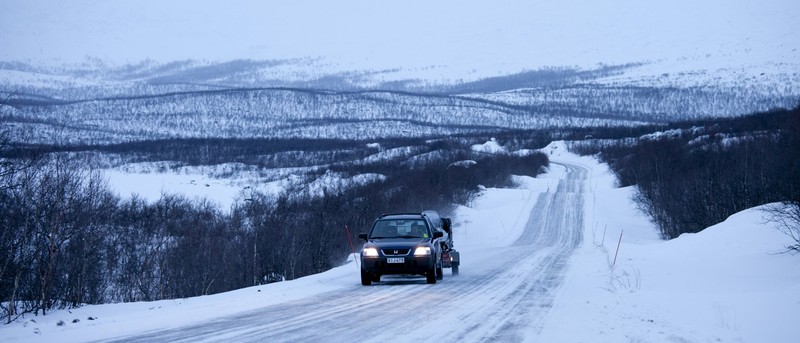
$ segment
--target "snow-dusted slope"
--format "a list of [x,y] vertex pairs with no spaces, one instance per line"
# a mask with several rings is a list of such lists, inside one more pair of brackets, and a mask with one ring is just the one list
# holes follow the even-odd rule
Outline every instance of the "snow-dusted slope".
[[311,58],[315,68],[304,70],[310,74],[347,70],[394,70],[390,77],[398,79],[413,78],[463,80],[514,73],[549,66],[575,66],[586,69],[602,64],[657,63],[657,74],[739,67],[763,69],[767,66],[785,73],[795,69],[800,58],[800,7],[794,0],[684,0],[653,2],[632,0],[568,1],[427,1],[379,2],[364,0],[325,1],[321,0],[283,1],[236,0],[232,1],[115,1],[91,0],[63,1],[49,0],[25,1],[0,0],[0,60],[55,64],[82,62],[94,59],[117,65],[151,60],[165,62],[188,59],[214,61],[242,59],[275,60]]
[[[0,119],[8,123],[12,137],[24,137],[31,143],[49,141],[103,143],[149,139],[201,137],[276,137],[337,138],[401,136],[412,137],[469,133],[479,131],[621,125],[739,115],[799,105],[800,95],[800,8],[795,1],[722,0],[651,2],[628,0],[576,1],[428,1],[378,2],[362,0],[322,1],[156,1],[111,2],[98,0],[56,1],[0,1],[0,105]],[[396,93],[360,93],[377,89]]]

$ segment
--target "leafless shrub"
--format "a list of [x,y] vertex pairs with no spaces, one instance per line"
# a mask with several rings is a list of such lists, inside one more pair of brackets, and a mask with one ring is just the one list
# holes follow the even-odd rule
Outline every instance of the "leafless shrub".
[[773,204],[766,207],[765,212],[766,212],[765,219],[770,222],[776,223],[778,230],[790,237],[794,241],[790,245],[786,246],[787,252],[794,254],[800,253],[800,202],[785,202],[783,203]]

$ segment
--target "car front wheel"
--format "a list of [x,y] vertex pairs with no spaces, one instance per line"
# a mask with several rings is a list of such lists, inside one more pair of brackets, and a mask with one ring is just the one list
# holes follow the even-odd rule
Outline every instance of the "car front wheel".
[[437,279],[436,270],[436,268],[431,268],[426,274],[426,282],[429,284],[435,284]]
[[361,284],[365,286],[367,286],[371,285],[372,281],[372,277],[369,273],[362,270],[361,273]]

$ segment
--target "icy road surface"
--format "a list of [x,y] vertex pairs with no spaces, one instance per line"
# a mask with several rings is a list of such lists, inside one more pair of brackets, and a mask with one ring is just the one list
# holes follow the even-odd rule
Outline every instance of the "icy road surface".
[[495,341],[514,342],[539,333],[557,291],[563,282],[567,260],[582,241],[584,198],[587,168],[574,164],[553,164],[553,168],[563,167],[565,171],[557,181],[557,186],[538,195],[521,236],[509,246],[488,248],[472,255],[464,255],[460,275],[454,277],[446,270],[444,279],[433,286],[426,284],[424,278],[383,277],[382,282],[367,287],[361,286],[355,275],[352,288],[318,295],[192,325],[109,340],[109,342],[181,342],[233,341],[240,342],[311,341],[357,341],[376,342],[397,341],[476,342]]

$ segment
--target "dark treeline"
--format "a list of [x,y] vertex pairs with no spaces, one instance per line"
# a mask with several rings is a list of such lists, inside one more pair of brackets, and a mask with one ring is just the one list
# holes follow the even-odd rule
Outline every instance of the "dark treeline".
[[[26,156],[65,152],[79,153],[90,152],[120,156],[113,164],[98,163],[104,168],[127,163],[170,161],[174,162],[174,167],[189,166],[214,165],[226,163],[239,163],[264,168],[281,168],[323,165],[362,159],[381,150],[403,147],[432,145],[432,149],[451,148],[455,149],[472,144],[484,143],[487,139],[479,135],[452,135],[446,138],[397,138],[374,140],[312,139],[263,138],[259,139],[215,138],[167,139],[163,140],[141,141],[104,145],[28,145],[10,142],[16,148],[0,153],[0,158],[18,159]],[[544,146],[554,139],[574,139],[601,129],[578,129],[562,130],[564,131],[521,130],[485,133],[494,137],[506,147],[517,150],[533,146]],[[632,130],[639,132],[650,132],[637,128]]]
[[[126,156],[125,163],[164,161],[178,161],[186,165],[211,165],[223,163],[236,162],[269,167],[306,165],[295,161],[280,161],[280,165],[264,163],[263,156],[292,151],[302,152],[308,155],[315,154],[313,161],[307,161],[311,163],[324,164],[346,159],[362,158],[373,151],[366,147],[367,142],[335,139],[287,139],[275,138],[253,139],[190,138],[192,139],[169,139],[131,142],[105,145],[46,145],[26,146],[8,153],[7,157],[16,158],[33,153],[38,154],[60,152],[78,152],[91,151]],[[399,139],[392,140],[392,144],[410,145],[423,140]],[[319,160],[321,156],[326,158]]]
[[[36,158],[22,158],[6,140],[0,144],[3,155],[17,158],[3,158],[0,179],[0,316],[7,323],[27,313],[42,315],[53,309],[92,304],[178,298],[216,293],[258,284],[296,278],[329,269],[343,263],[351,251],[348,241],[358,244],[357,233],[365,231],[379,213],[435,209],[445,213],[455,204],[466,204],[479,190],[479,186],[508,186],[511,174],[536,175],[548,162],[546,156],[539,153],[523,156],[504,154],[481,154],[470,151],[468,141],[454,139],[420,143],[413,156],[389,157],[364,161],[347,159],[320,169],[310,169],[303,182],[294,183],[282,192],[269,194],[245,190],[244,199],[229,210],[223,210],[207,200],[192,200],[181,195],[164,194],[158,201],[149,202],[137,197],[119,198],[105,183],[100,174],[86,169],[85,155],[63,152],[40,155]],[[335,174],[340,181],[360,175],[382,175],[369,181],[315,183],[310,181],[325,179],[326,173]],[[522,138],[515,141],[519,146],[534,138]]]
[[752,207],[775,202],[784,202],[796,207],[800,202],[800,107],[793,110],[779,110],[730,119],[678,123],[664,129],[661,134],[648,135],[637,139],[593,140],[574,145],[573,149],[584,154],[598,154],[616,172],[621,186],[638,185],[638,205],[659,227],[664,238],[674,238],[683,233],[693,233],[720,222],[735,213]]

